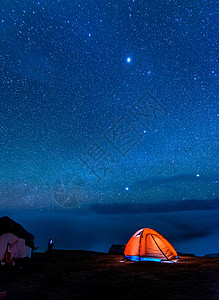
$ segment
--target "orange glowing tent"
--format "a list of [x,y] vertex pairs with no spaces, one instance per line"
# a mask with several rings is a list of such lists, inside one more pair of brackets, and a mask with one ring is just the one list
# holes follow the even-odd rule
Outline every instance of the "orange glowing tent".
[[144,228],[137,231],[130,239],[126,245],[124,253],[126,258],[135,261],[152,261],[171,260],[177,257],[177,253],[171,244],[160,234],[156,231],[152,229],[148,228]]

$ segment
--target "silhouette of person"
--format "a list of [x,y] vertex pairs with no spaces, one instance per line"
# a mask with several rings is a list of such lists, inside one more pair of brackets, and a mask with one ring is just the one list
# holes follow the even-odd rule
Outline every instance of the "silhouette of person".
[[48,259],[51,260],[52,256],[52,250],[55,242],[53,241],[55,240],[49,239],[48,246],[48,252],[47,250],[48,255]]

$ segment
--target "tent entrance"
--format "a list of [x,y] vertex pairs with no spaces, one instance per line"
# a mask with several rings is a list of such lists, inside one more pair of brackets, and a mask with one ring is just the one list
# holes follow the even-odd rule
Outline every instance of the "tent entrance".
[[[143,234],[143,230],[142,232],[139,240],[139,252],[138,257],[139,255],[139,261],[143,259],[154,260],[159,261],[164,259],[169,260],[169,259],[162,250],[160,246],[159,245],[158,241],[156,241],[155,237],[159,240],[161,241],[160,237],[158,235],[154,234],[146,234],[144,238]],[[155,258],[152,253],[150,253],[148,249],[158,249],[163,258]],[[142,250],[142,243],[144,248],[143,251]],[[142,252],[145,254],[141,255]],[[150,241],[149,239],[150,236]]]

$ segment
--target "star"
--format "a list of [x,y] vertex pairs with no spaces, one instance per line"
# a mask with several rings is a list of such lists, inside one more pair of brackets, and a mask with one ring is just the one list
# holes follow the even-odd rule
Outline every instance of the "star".
[[128,187],[125,188],[127,192],[129,189],[129,187]]
[[129,57],[126,59],[127,63],[130,63],[131,62],[131,58]]

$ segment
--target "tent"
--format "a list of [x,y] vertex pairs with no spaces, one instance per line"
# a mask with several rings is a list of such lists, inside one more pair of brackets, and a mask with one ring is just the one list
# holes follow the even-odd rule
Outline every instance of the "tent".
[[124,253],[126,258],[135,261],[152,261],[171,260],[177,257],[177,253],[171,244],[160,234],[156,231],[152,229],[148,228],[144,228],[137,231],[130,239],[126,245]]
[[34,247],[34,236],[23,228],[22,226],[8,217],[6,216],[0,218],[0,262],[5,260],[6,261],[10,261],[15,258],[18,258],[31,257],[32,248]]

